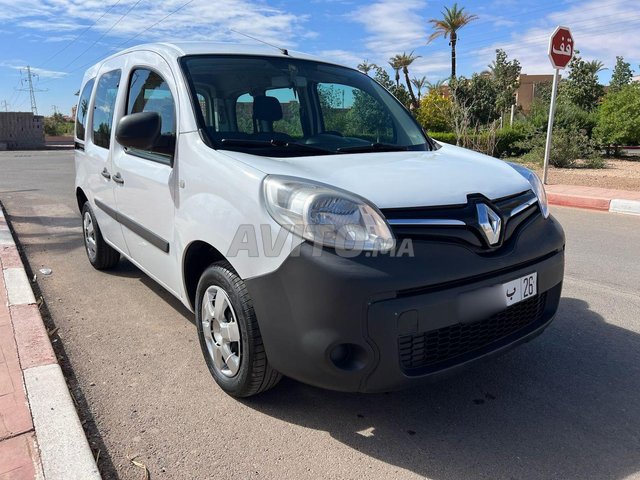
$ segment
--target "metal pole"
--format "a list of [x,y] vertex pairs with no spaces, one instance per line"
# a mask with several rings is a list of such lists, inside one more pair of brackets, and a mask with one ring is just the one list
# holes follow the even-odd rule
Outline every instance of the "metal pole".
[[515,104],[513,104],[511,105],[510,120],[510,125],[512,128],[513,124],[515,111]]
[[555,69],[552,87],[550,107],[545,151],[543,173],[543,184],[547,184],[548,167],[552,140],[552,131],[553,127],[556,103],[557,88],[559,75],[559,69]]

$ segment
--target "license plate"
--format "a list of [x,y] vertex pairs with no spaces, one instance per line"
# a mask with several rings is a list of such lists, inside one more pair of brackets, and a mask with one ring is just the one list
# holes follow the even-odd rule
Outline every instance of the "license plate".
[[537,272],[534,272],[509,282],[502,285],[503,289],[506,306],[509,306],[527,299],[536,295],[537,293]]

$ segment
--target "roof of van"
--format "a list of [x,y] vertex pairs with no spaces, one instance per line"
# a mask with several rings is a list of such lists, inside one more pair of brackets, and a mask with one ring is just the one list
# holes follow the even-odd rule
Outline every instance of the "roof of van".
[[287,56],[293,58],[312,60],[339,65],[341,63],[321,58],[300,52],[289,50],[286,56],[278,47],[255,43],[232,43],[193,41],[170,42],[152,43],[138,45],[116,53],[102,60],[88,69],[90,71],[96,69],[105,61],[123,54],[143,50],[156,52],[166,58],[177,58],[189,55],[216,54],[255,55],[261,55],[287,58]]

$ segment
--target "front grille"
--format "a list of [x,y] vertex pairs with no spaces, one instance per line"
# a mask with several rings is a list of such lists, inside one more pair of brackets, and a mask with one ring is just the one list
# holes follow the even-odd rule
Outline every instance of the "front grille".
[[[466,204],[430,207],[385,208],[381,210],[384,216],[390,223],[393,232],[397,239],[406,239],[436,241],[463,244],[481,253],[497,249],[510,240],[518,229],[539,213],[539,207],[532,205],[511,217],[511,213],[517,208],[536,198],[534,192],[529,190],[518,194],[498,199],[492,201],[481,195],[477,194],[468,195]],[[476,208],[476,203],[483,203],[489,205],[502,219],[502,233],[498,245],[488,246],[480,230]]]
[[400,361],[402,366],[405,371],[420,369],[436,370],[438,366],[444,367],[443,363],[458,363],[473,355],[474,352],[530,326],[541,322],[545,308],[546,292],[530,299],[511,306],[487,319],[467,324],[458,324],[414,335],[402,336],[398,338]]

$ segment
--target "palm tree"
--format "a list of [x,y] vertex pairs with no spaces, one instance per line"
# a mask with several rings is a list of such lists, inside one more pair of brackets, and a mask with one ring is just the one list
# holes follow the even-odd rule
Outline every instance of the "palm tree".
[[416,88],[418,96],[418,101],[422,100],[421,99],[421,95],[422,89],[426,86],[427,82],[427,78],[424,76],[420,78],[413,77],[411,80],[412,85]]
[[607,69],[602,61],[598,60],[593,60],[585,62],[585,64],[588,70],[594,74],[596,74],[603,70]]
[[405,77],[405,80],[413,108],[418,108],[419,105],[414,94],[411,82],[409,78],[409,73],[408,68],[419,56],[414,55],[413,51],[408,54],[405,52],[395,55],[389,62],[396,72],[396,82],[398,86],[400,76],[399,71],[402,70]]
[[395,75],[396,87],[399,87],[400,75],[400,71],[402,67],[399,62],[399,55],[396,55],[389,60],[389,64],[395,72]]
[[439,37],[449,38],[449,44],[451,47],[451,62],[452,68],[451,75],[452,79],[456,77],[456,45],[458,38],[458,30],[478,18],[477,15],[464,12],[464,6],[458,10],[457,3],[454,3],[452,8],[445,7],[442,13],[443,19],[432,19],[428,21],[433,25],[434,31],[428,38],[428,43]]
[[379,68],[376,64],[368,62],[368,59],[365,59],[362,63],[358,64],[357,69],[362,72],[368,75],[371,70]]
[[445,80],[438,80],[434,82],[431,82],[427,81],[426,86],[428,91],[430,92],[433,90],[439,91],[443,88],[445,84]]

